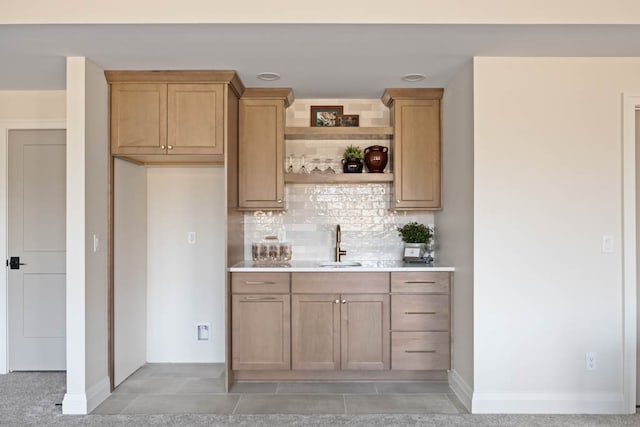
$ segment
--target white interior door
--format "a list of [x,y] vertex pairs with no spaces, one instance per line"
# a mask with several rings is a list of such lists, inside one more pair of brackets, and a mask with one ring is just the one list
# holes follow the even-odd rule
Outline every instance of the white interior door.
[[66,281],[65,266],[66,240],[66,132],[62,130],[10,130],[8,137],[8,252],[13,265],[8,265],[9,370],[65,370],[66,357],[65,292]]

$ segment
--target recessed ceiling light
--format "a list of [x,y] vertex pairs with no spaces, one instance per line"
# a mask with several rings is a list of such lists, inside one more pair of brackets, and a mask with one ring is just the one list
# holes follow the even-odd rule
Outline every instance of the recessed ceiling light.
[[272,81],[279,80],[280,78],[280,74],[273,72],[261,72],[256,75],[257,78],[264,81]]
[[409,73],[411,74],[407,74],[402,77],[402,80],[409,82],[416,82],[424,80],[426,77],[426,75],[417,73]]

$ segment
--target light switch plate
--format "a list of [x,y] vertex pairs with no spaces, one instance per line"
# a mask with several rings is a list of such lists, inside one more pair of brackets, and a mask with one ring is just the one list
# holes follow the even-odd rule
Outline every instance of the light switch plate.
[[612,235],[604,234],[606,235],[602,235],[602,253],[613,253],[614,251],[614,238]]
[[195,244],[196,242],[196,233],[195,231],[192,231],[188,232],[187,240],[189,244]]

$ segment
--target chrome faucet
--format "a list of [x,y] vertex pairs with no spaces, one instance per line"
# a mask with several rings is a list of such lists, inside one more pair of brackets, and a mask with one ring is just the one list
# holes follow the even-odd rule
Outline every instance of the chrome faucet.
[[348,251],[340,249],[341,237],[341,229],[339,224],[338,223],[336,230],[335,252],[335,259],[336,263],[341,261],[341,256],[346,255]]

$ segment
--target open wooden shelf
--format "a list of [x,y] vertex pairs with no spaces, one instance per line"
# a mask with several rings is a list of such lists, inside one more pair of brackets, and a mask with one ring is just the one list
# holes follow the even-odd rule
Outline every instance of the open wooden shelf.
[[330,183],[370,183],[393,182],[394,176],[392,173],[359,173],[316,174],[304,174],[288,173],[284,175],[285,183],[298,183],[315,184]]
[[355,140],[360,139],[391,139],[393,136],[393,127],[285,127],[285,138],[290,140],[337,139]]

